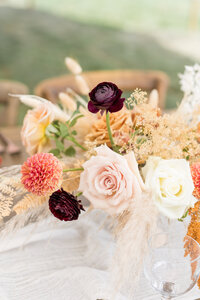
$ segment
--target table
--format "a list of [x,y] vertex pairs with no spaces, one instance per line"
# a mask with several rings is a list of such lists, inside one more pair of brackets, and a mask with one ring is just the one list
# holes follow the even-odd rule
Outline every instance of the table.
[[18,164],[22,164],[26,159],[28,155],[27,155],[23,146],[21,142],[20,133],[21,128],[16,126],[14,127],[2,127],[0,128],[0,132],[10,139],[17,145],[21,148],[21,152],[18,154],[8,155],[10,154],[6,153],[0,154],[0,155],[2,158],[2,163],[1,167],[3,167]]
[[[100,227],[106,216],[103,212],[95,210],[89,213],[83,213],[77,221],[71,222],[62,222],[56,219],[51,215],[47,219],[42,221],[37,224],[31,224],[16,232],[1,239],[0,248],[0,300],[95,300],[100,299],[107,300],[111,300],[112,290],[109,281],[109,276],[108,269],[110,265],[115,245],[113,238],[109,230]],[[131,299],[135,300],[160,300],[160,296],[152,289],[146,279],[142,276],[140,281],[139,288]],[[195,300],[200,299],[200,291],[195,287],[193,290],[186,294],[175,299],[178,300]],[[114,300],[128,300],[125,293],[121,293]]]

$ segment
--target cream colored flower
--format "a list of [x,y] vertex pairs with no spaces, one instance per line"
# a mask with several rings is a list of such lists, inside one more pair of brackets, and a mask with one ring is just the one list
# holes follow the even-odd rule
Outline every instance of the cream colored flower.
[[[83,194],[91,203],[94,208],[102,209],[112,215],[123,213],[122,212],[127,209],[131,201],[141,196],[142,190],[138,179],[139,173],[136,161],[132,152],[128,157],[120,155],[113,151],[105,145],[101,146],[96,148],[97,156],[93,156],[83,164],[84,170],[81,174],[79,189]],[[128,161],[133,159],[133,164],[129,167]]]
[[159,211],[169,218],[172,219],[177,219],[182,217],[188,209],[194,205],[195,199],[192,195],[194,187],[189,165],[189,162],[183,159],[177,159],[165,160],[158,157],[149,157],[144,168],[142,170],[145,180],[146,188],[152,191],[153,200]]
[[24,119],[23,125],[21,133],[22,142],[26,149],[27,153],[31,155],[42,152],[46,152],[43,150],[48,147],[50,143],[49,139],[45,136],[45,131],[47,127],[54,119],[54,114],[52,110],[47,105],[43,104],[41,104],[41,105],[34,109],[28,111]]

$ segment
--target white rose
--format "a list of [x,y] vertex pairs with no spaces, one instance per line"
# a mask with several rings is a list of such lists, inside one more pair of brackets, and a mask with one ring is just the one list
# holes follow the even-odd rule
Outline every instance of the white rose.
[[169,218],[172,219],[177,219],[182,217],[189,208],[194,206],[195,200],[192,194],[194,189],[194,186],[190,170],[189,164],[190,163],[183,159],[177,159],[165,160],[158,157],[149,157],[145,166],[142,170],[145,180],[145,184],[147,189],[151,190],[152,194],[153,200],[159,211]]

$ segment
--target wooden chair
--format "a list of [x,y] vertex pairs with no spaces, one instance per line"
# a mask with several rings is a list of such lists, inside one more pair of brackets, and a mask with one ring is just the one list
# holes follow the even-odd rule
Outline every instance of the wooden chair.
[[[81,73],[86,80],[90,88],[91,89],[99,83],[103,81],[109,81],[113,82],[120,88],[124,91],[132,92],[136,88],[140,88],[145,91],[149,92],[153,89],[157,89],[159,94],[159,104],[162,109],[165,105],[165,98],[168,86],[169,80],[168,76],[164,73],[160,71],[150,71],[128,70],[106,70],[102,71],[94,71]],[[48,79],[43,81],[36,86],[34,91],[36,95],[47,99],[53,102],[57,102],[59,92],[65,91],[67,87],[71,87],[74,91],[79,92],[73,75],[64,75],[62,76]]]
[[28,94],[29,91],[27,86],[22,83],[15,81],[0,80],[0,126],[13,126],[17,124],[18,115],[20,102],[19,102],[18,98],[12,97],[8,95],[10,94]]

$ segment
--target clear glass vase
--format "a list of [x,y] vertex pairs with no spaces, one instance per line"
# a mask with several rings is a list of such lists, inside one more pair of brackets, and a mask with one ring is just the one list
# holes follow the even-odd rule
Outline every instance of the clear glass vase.
[[163,232],[153,235],[149,241],[149,250],[144,262],[144,269],[145,275],[155,290],[160,293],[162,299],[171,299],[184,294],[191,290],[198,280],[200,273],[200,245],[194,240],[188,236],[183,237],[183,235],[176,232],[167,231],[169,232]]

